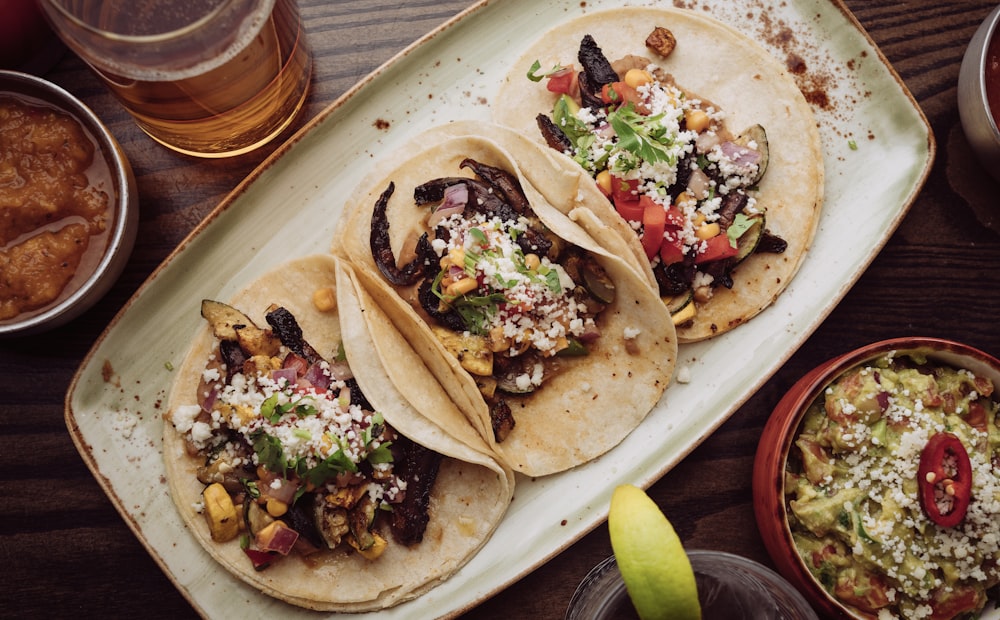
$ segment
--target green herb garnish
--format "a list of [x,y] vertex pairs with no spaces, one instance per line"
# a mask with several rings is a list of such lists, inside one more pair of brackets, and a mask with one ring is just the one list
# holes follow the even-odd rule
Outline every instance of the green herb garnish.
[[556,73],[564,69],[564,67],[560,65],[553,66],[549,71],[540,73],[541,65],[540,61],[535,60],[527,72],[527,78],[533,82],[539,82],[543,79]]
[[608,120],[618,137],[618,143],[619,147],[648,163],[665,162],[670,163],[675,159],[674,155],[668,150],[664,142],[666,130],[660,122],[664,115],[645,116],[636,112],[631,104],[627,104],[608,114]]

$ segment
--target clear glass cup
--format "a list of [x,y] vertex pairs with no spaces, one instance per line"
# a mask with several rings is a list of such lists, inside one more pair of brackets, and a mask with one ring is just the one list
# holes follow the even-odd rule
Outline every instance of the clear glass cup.
[[[818,620],[818,616],[799,592],[774,571],[754,561],[729,553],[717,551],[691,550],[688,554],[696,578],[703,619],[750,620]],[[565,616],[566,620],[637,620],[638,616],[633,607],[614,556],[605,559],[591,570],[578,587],[571,600]]]
[[187,154],[204,157],[225,157],[248,152],[270,141],[292,122],[305,100],[312,73],[312,59],[295,0],[148,0],[138,3],[133,0],[39,0],[42,8],[58,36],[92,67],[145,132],[163,145]]

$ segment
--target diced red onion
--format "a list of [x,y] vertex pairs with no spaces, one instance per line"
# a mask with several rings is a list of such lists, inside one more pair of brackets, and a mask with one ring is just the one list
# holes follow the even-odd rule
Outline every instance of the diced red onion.
[[320,364],[312,364],[303,376],[304,381],[322,391],[327,389],[330,384],[330,377]]
[[720,143],[720,138],[713,132],[705,132],[698,134],[695,143],[697,152],[704,154],[709,152]]
[[263,497],[270,498],[290,505],[298,489],[298,485],[283,478],[275,477],[277,484],[277,488],[274,481],[266,481],[262,478],[258,486],[259,491]]
[[282,555],[289,555],[299,536],[296,530],[280,524],[280,521],[273,524],[275,527],[273,534],[266,540],[261,540],[259,535],[257,542],[261,546],[261,550],[266,552],[271,551],[276,552]]
[[588,325],[582,333],[578,337],[579,340],[584,343],[591,343],[597,340],[601,335],[599,327],[595,324],[591,325]]
[[881,391],[876,394],[876,400],[882,412],[886,411],[889,407],[890,402],[890,398],[888,393],[884,391]]
[[283,368],[270,371],[270,377],[272,381],[281,386],[283,380],[289,385],[295,385],[297,382],[297,371],[293,368]]
[[218,389],[213,387],[209,392],[206,397],[202,400],[201,405],[202,410],[206,413],[211,413],[213,409],[218,396]]
[[613,138],[616,134],[612,126],[608,123],[602,123],[593,133],[598,137],[605,140]]
[[729,141],[721,143],[721,150],[726,157],[736,165],[742,168],[749,168],[759,165],[761,159],[761,155],[758,151]]
[[443,201],[428,218],[428,226],[433,229],[443,220],[452,215],[462,213],[466,207],[469,197],[468,186],[462,182],[445,188]]
[[699,168],[692,169],[692,171],[687,184],[687,190],[697,199],[699,199],[706,195],[706,193],[709,189],[709,177]]
[[328,373],[332,379],[338,381],[345,381],[348,379],[353,378],[353,374],[348,366],[347,362],[334,362],[329,365]]

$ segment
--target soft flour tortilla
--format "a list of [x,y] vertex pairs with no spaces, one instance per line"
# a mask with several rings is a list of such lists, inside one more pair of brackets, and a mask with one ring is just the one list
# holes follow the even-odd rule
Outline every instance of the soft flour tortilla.
[[[211,540],[205,517],[194,509],[205,486],[194,477],[202,459],[187,455],[184,442],[168,420],[164,423],[164,456],[171,493],[182,518],[209,555],[242,580],[270,596],[310,609],[351,612],[383,609],[420,595],[449,577],[481,548],[491,535],[509,505],[513,492],[513,473],[490,457],[478,435],[457,424],[448,433],[419,412],[420,408],[433,408],[445,417],[450,409],[457,420],[464,420],[412,350],[401,339],[394,344],[390,333],[379,340],[391,348],[396,363],[405,365],[412,380],[400,387],[385,371],[362,318],[362,308],[349,267],[326,255],[297,259],[264,276],[228,303],[247,313],[259,326],[267,326],[262,314],[272,302],[284,306],[296,317],[308,342],[328,359],[333,358],[341,338],[352,370],[368,400],[398,432],[445,455],[430,502],[430,520],[422,542],[410,548],[391,540],[384,554],[374,562],[339,548],[306,559],[294,553],[257,573],[236,540],[220,544]],[[181,367],[170,397],[171,407],[198,402],[195,391],[214,340],[206,323]],[[322,314],[311,303],[312,292],[321,287],[336,288],[338,310]],[[192,312],[197,312],[198,303],[191,302]],[[464,434],[469,443],[453,436]]]
[[[536,59],[544,69],[560,64],[579,64],[576,58],[582,36],[590,33],[611,62],[631,54],[649,58],[675,78],[677,85],[714,103],[726,113],[725,124],[736,135],[755,123],[765,127],[771,158],[756,199],[767,211],[766,227],[789,243],[784,254],[754,254],[733,272],[734,288],[716,287],[712,300],[699,306],[694,323],[676,329],[680,343],[701,340],[727,331],[751,319],[776,299],[797,271],[815,233],[823,200],[824,170],[819,134],[810,106],[785,68],[752,40],[728,26],[702,14],[683,9],[630,7],[591,13],[555,27],[528,48],[513,62],[492,103],[493,120],[544,144],[534,118],[540,113],[550,114],[557,96],[525,76]],[[662,59],[643,44],[654,26],[667,27],[675,36],[678,46],[668,58]]]
[[[391,319],[393,326],[369,322],[374,339],[394,338],[399,331],[418,352],[493,451],[513,470],[535,476],[561,471],[593,459],[618,444],[644,418],[661,397],[670,380],[676,360],[675,330],[666,309],[635,265],[596,243],[586,229],[545,199],[528,180],[519,162],[537,157],[519,148],[541,149],[530,143],[508,143],[509,150],[482,136],[462,135],[468,127],[456,126],[422,135],[416,142],[429,146],[381,177],[366,179],[347,206],[334,243],[334,251],[347,257],[354,265],[359,279],[373,299]],[[387,206],[391,243],[397,258],[406,238],[424,232],[430,208],[414,206],[413,188],[437,177],[472,175],[458,166],[466,156],[517,175],[536,214],[555,234],[595,255],[617,286],[616,300],[597,319],[602,335],[587,357],[567,360],[566,370],[552,378],[531,395],[507,398],[517,425],[503,443],[494,441],[488,408],[473,379],[435,337],[406,297],[382,278],[369,248],[372,212],[377,199],[391,181],[396,189]],[[387,369],[398,382],[415,381],[403,365],[391,364]],[[567,185],[567,197],[577,195],[578,173]],[[624,333],[634,330],[639,333],[628,344]]]

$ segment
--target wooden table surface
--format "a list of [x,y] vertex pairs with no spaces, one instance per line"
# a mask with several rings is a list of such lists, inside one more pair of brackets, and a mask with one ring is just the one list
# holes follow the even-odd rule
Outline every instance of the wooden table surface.
[[[1000,244],[994,219],[1000,211],[1000,187],[983,179],[962,135],[956,100],[956,83],[966,43],[996,3],[986,0],[933,1],[845,0],[900,75],[930,121],[938,149],[931,174],[904,221],[843,301],[771,380],[706,441],[649,490],[690,548],[720,549],[770,563],[754,523],[751,488],[753,458],[764,423],[783,392],[808,369],[834,355],[887,336],[922,335],[956,339],[1000,356]],[[251,154],[227,160],[199,160],[177,155],[150,141],[80,61],[68,53],[44,76],[69,90],[93,108],[120,141],[136,172],[142,207],[140,230],[132,259],[117,285],[96,307],[67,326],[43,335],[0,342],[0,575],[0,616],[184,618],[197,615],[124,523],[77,453],[64,423],[63,399],[73,374],[96,338],[142,282],[200,220],[277,146],[277,142]],[[396,2],[387,0],[300,0],[315,59],[314,85],[301,124],[394,54],[470,5],[469,0]],[[576,586],[590,568],[612,552],[604,524],[537,570],[467,614],[466,618],[561,618]]]

